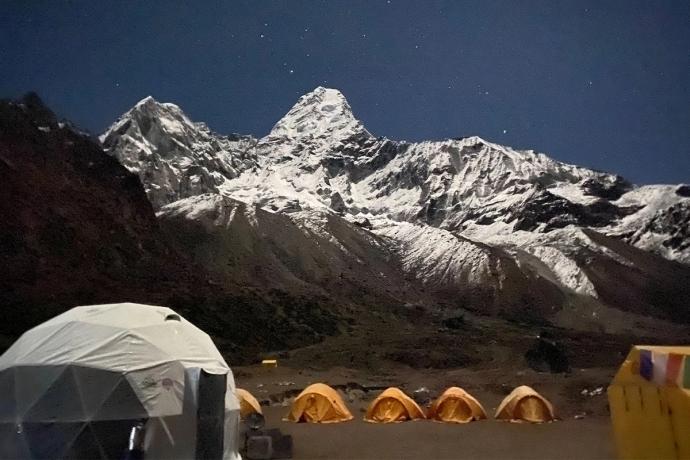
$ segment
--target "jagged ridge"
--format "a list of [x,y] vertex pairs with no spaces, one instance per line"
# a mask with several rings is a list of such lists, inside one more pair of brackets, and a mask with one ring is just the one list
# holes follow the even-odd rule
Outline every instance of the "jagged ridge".
[[[338,90],[319,88],[301,98],[264,139],[248,140],[242,154],[229,147],[224,150],[238,166],[230,174],[218,173],[213,151],[203,150],[209,162],[200,161],[196,147],[222,138],[189,121],[173,104],[157,104],[147,111],[162,128],[160,136],[137,136],[146,131],[131,110],[102,136],[111,154],[131,162],[130,168],[138,173],[162,219],[169,219],[173,208],[164,204],[212,191],[246,204],[249,213],[274,212],[287,217],[283,225],[311,226],[314,234],[340,245],[329,229],[317,223],[327,218],[350,222],[385,240],[404,276],[415,280],[442,300],[461,293],[465,304],[476,302],[491,310],[491,305],[531,302],[545,316],[549,313],[538,305],[554,304],[554,311],[562,311],[572,293],[592,301],[580,314],[595,317],[612,303],[601,299],[597,289],[608,278],[594,275],[586,267],[594,257],[637,270],[645,277],[647,258],[618,253],[583,231],[595,230],[681,262],[690,261],[686,236],[688,198],[678,186],[635,186],[621,177],[555,161],[543,154],[504,147],[477,137],[418,143],[399,142],[372,136],[354,116],[348,103]],[[217,180],[211,188],[167,188],[166,201],[156,191],[170,181],[156,172],[156,166],[170,156],[168,136],[185,145],[185,149],[172,148],[176,164],[170,171],[184,177],[197,177],[179,173],[178,163],[189,161]],[[182,119],[191,131],[181,137],[165,127]],[[539,279],[538,294],[527,299],[519,286],[529,286],[532,279]],[[259,234],[265,230],[257,217],[249,220]],[[687,269],[670,263],[671,272],[685,273]],[[318,276],[306,276],[309,283],[319,284]],[[278,237],[272,250],[284,251]],[[490,302],[479,302],[479,296],[490,296]],[[141,155],[154,161],[135,161]],[[352,260],[346,249],[342,260]],[[673,309],[662,307],[662,317]],[[672,300],[664,299],[665,305],[674,304]],[[647,306],[639,311],[651,313]]]

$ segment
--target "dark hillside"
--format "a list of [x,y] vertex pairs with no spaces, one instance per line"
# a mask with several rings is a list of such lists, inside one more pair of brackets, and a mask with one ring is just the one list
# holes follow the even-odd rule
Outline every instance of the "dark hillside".
[[[0,296],[4,319],[0,325],[0,348],[4,348],[23,331],[66,309],[83,304],[130,301],[168,305],[179,310],[214,336],[228,354],[239,359],[254,357],[257,350],[299,346],[317,340],[323,332],[336,332],[334,314],[321,312],[320,308],[329,302],[240,287],[225,282],[222,286],[204,270],[168,245],[137,176],[129,172],[114,158],[105,154],[97,143],[56,118],[34,93],[18,101],[1,101],[0,106]],[[277,312],[279,303],[286,312],[284,318]],[[257,324],[267,325],[263,332]],[[292,308],[300,313],[289,315]]]

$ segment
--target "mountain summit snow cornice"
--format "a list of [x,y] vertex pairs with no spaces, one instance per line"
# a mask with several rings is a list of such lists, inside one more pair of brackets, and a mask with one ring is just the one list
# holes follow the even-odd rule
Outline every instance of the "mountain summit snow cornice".
[[301,97],[291,109],[273,128],[268,137],[273,138],[287,137],[297,140],[308,139],[328,136],[342,139],[357,134],[369,134],[355,117],[349,104],[341,92],[335,89],[317,87],[315,90]]
[[[317,86],[315,90],[301,97],[285,116],[278,121],[262,142],[271,146],[282,146],[282,148],[268,150],[278,150],[281,155],[307,153],[323,153],[334,143],[353,138],[362,138],[372,136],[355,117],[349,104],[343,95],[337,90]],[[300,146],[299,150],[285,148],[286,144]]]

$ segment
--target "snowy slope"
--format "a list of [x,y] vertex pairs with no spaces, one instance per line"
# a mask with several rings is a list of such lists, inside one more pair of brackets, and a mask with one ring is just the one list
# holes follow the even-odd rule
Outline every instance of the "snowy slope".
[[250,136],[221,136],[211,132],[203,123],[194,123],[174,104],[157,102],[151,97],[146,97],[126,113],[99,138],[105,151],[114,156],[131,171],[138,174],[155,209],[182,198],[209,192],[218,192],[218,187],[244,170],[255,166],[255,140]]
[[[595,260],[637,270],[645,277],[647,259],[625,250],[614,250],[587,232],[594,230],[679,262],[690,263],[690,194],[684,186],[656,185],[637,187],[618,176],[563,163],[533,151],[517,150],[476,137],[417,143],[398,142],[372,136],[356,118],[344,96],[337,90],[320,87],[301,98],[265,137],[256,140],[248,136],[224,137],[211,132],[202,124],[191,122],[177,106],[144,99],[128,112],[100,138],[108,151],[139,176],[161,219],[176,220],[182,212],[192,221],[203,215],[219,216],[216,193],[243,205],[249,224],[244,233],[266,234],[270,214],[284,216],[272,223],[289,228],[309,228],[313,239],[340,249],[343,267],[350,264],[352,242],[344,244],[332,234],[334,222],[342,228],[360,228],[378,242],[373,252],[389,251],[403,276],[449,298],[449,293],[472,292],[506,303],[506,291],[515,296],[538,296],[542,305],[564,303],[564,294],[580,295],[600,303],[599,289],[606,277],[587,268]],[[275,255],[293,253],[296,259],[310,256],[295,253],[277,234],[269,251]],[[362,251],[351,260],[362,260],[368,243],[358,237],[356,245]],[[319,284],[318,276],[309,276],[307,282]],[[224,223],[216,225],[219,232],[230,227]],[[524,285],[536,293],[522,292]]]

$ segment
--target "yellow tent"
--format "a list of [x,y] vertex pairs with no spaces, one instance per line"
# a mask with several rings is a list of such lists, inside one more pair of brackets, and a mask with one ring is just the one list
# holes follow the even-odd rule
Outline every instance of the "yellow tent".
[[316,383],[309,386],[300,393],[293,403],[290,411],[283,421],[317,423],[336,423],[351,420],[353,417],[340,396],[333,388],[322,383]]
[[398,388],[392,387],[382,392],[368,407],[364,420],[368,422],[377,423],[383,423],[400,422],[408,420],[425,419],[424,413],[417,403]]
[[444,422],[459,423],[467,423],[475,420],[486,419],[486,414],[484,408],[475,398],[459,387],[450,387],[441,394],[432,405],[429,413],[428,418]]
[[496,411],[495,418],[514,421],[525,421],[533,423],[541,423],[555,419],[553,407],[551,403],[529,386],[519,386],[512,391],[502,402]]
[[236,395],[239,401],[240,405],[240,415],[242,419],[245,419],[249,414],[253,413],[257,413],[262,414],[262,410],[260,405],[256,398],[250,393],[246,390],[240,388],[236,388]]
[[608,389],[608,396],[617,451],[619,459],[690,459],[690,347],[654,346],[634,346],[617,373]]

